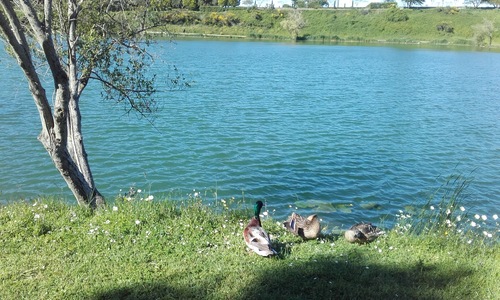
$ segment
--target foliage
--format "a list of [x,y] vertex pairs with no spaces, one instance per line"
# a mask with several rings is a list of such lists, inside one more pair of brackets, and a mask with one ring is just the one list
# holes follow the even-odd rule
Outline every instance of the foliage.
[[454,15],[459,13],[461,11],[458,8],[454,7],[440,7],[435,9],[438,11],[448,15]]
[[224,7],[234,7],[239,6],[240,2],[239,0],[218,0],[218,5]]
[[371,2],[367,7],[370,9],[386,9],[390,8],[397,7],[397,3],[392,1],[388,1],[386,2]]
[[[417,210],[415,221],[412,227],[411,232],[415,234],[428,233],[434,233],[445,234],[452,229],[456,229],[457,225],[454,221],[461,212],[460,208],[466,201],[467,196],[466,191],[471,181],[460,175],[453,175],[446,178],[444,183],[434,194],[423,207],[419,211]],[[461,215],[459,219],[464,218]]]
[[460,244],[471,244],[475,243],[483,245],[490,245],[498,242],[499,226],[498,214],[489,215],[473,213],[470,209],[466,208],[467,198],[471,196],[466,191],[471,181],[461,175],[452,175],[445,179],[444,183],[427,202],[424,206],[417,208],[410,206],[406,207],[407,211],[399,210],[400,214],[397,214],[398,220],[394,229],[398,234],[409,234],[415,236],[429,235],[438,238],[442,238],[450,242],[454,241]]
[[404,22],[408,20],[409,18],[405,10],[395,7],[389,8],[391,9],[386,10],[386,17],[389,22]]
[[115,101],[119,103],[124,102],[129,111],[133,110],[138,112],[142,116],[148,118],[158,110],[158,101],[152,96],[156,93],[155,86],[156,76],[146,77],[145,69],[153,63],[153,57],[147,52],[146,48],[150,41],[146,39],[144,32],[159,25],[161,21],[159,17],[147,14],[148,7],[136,6],[133,12],[118,12],[114,14],[109,14],[104,5],[96,7],[94,2],[83,2],[82,10],[86,12],[79,15],[79,67],[82,71],[82,81],[93,79],[103,84],[103,98]]
[[488,1],[482,0],[465,0],[464,2],[465,4],[469,4],[473,6],[474,8],[478,8],[481,4],[486,2]]
[[221,13],[211,12],[203,21],[203,23],[207,25],[224,26],[232,26],[237,24],[240,22],[238,18],[232,13]]
[[487,3],[495,7],[495,8],[499,8],[500,6],[500,0],[486,0],[488,1],[484,1]]
[[198,10],[199,8],[199,4],[198,0],[182,0],[182,6],[187,9],[192,10]]
[[155,197],[139,191],[134,196],[118,199],[109,208],[95,211],[62,203],[57,200],[36,200],[32,202],[19,202],[0,207],[0,299],[246,299],[257,298],[280,299],[330,299],[334,294],[336,299],[457,299],[467,295],[475,299],[494,299],[500,292],[497,277],[500,266],[500,245],[492,239],[482,234],[471,242],[457,238],[462,234],[451,230],[448,235],[433,233],[414,235],[395,228],[372,244],[356,245],[347,243],[341,235],[323,229],[324,237],[305,242],[284,230],[277,220],[273,220],[266,210],[262,216],[263,224],[280,254],[277,258],[265,259],[245,250],[242,233],[251,215],[252,203],[234,199],[221,199],[208,203],[197,193],[177,202],[166,200],[156,201]]
[[201,21],[199,15],[193,12],[182,10],[175,10],[164,14],[162,19],[164,23],[169,24],[181,25],[196,24],[200,22]]
[[424,0],[403,0],[404,3],[406,3],[407,7],[410,8],[416,5],[420,5],[424,3],[426,1]]
[[159,11],[163,11],[173,7],[172,4],[172,0],[150,0],[150,4],[152,9]]
[[447,23],[448,22],[442,22],[436,26],[436,29],[441,32],[448,33],[454,33],[454,29],[452,25]]
[[[500,23],[500,14],[494,10],[457,10],[453,8],[442,8],[444,9],[402,10],[408,18],[405,22],[392,22],[388,20],[388,10],[352,9],[333,10],[329,9],[301,10],[302,16],[307,25],[299,31],[302,39],[309,41],[318,41],[326,43],[335,43],[355,40],[363,42],[418,43],[470,46],[474,44],[473,39],[473,25],[480,23],[485,17],[495,23]],[[187,23],[180,25],[164,26],[163,30],[181,35],[185,32],[191,35],[208,35],[213,34],[219,37],[232,37],[252,39],[279,40],[289,40],[291,36],[290,32],[284,29],[280,24],[283,19],[292,9],[277,9],[273,10],[248,8],[246,9],[230,9],[224,10],[234,14],[239,21],[237,25],[221,26],[205,25],[201,23]],[[453,26],[453,35],[447,33],[446,40],[442,39],[444,31],[438,31],[436,26],[444,23]],[[192,12],[200,20],[206,18],[209,13],[214,12],[213,8],[202,7],[200,12]],[[492,47],[500,47],[496,44],[499,33],[494,31]],[[172,12],[164,12],[168,14]]]
[[294,9],[294,10],[289,11],[286,18],[280,23],[283,28],[290,33],[292,40],[297,40],[300,30],[306,26],[306,22],[305,22],[301,12],[298,10]]
[[487,45],[491,46],[493,39],[493,35],[496,30],[496,29],[492,21],[485,18],[481,24],[477,24],[473,26],[474,34],[474,40],[477,46],[482,46]]

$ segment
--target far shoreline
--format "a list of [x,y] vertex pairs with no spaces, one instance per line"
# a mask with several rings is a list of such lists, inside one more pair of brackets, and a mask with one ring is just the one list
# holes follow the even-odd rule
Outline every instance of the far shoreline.
[[350,46],[361,46],[388,47],[407,46],[412,48],[425,49],[455,51],[488,52],[500,53],[500,48],[493,45],[489,47],[480,47],[471,45],[447,43],[434,43],[430,41],[392,41],[384,39],[370,40],[358,41],[360,40],[331,40],[327,41],[313,40],[302,40],[294,41],[283,39],[261,38],[255,38],[243,35],[220,34],[185,32],[174,32],[168,33],[156,31],[150,31],[147,33],[160,39],[181,40],[191,41],[193,40],[204,41],[223,41],[254,42],[269,42],[293,44],[312,45]]

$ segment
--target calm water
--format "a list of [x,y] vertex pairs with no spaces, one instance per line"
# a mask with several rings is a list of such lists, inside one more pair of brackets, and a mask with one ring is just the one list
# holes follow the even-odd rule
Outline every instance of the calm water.
[[[235,198],[249,203],[259,199],[266,200],[271,214],[280,220],[296,207],[300,213],[319,212],[321,217],[333,227],[363,220],[378,222],[380,217],[395,214],[406,206],[425,203],[450,174],[462,174],[473,180],[467,191],[466,207],[478,213],[499,213],[500,189],[500,53],[442,51],[410,48],[308,45],[269,43],[202,41],[181,41],[174,44],[162,41],[154,50],[160,60],[151,72],[173,75],[172,66],[176,65],[194,83],[191,89],[171,92],[166,85],[162,86],[163,107],[154,124],[156,128],[132,115],[124,115],[121,107],[99,100],[99,91],[89,89],[83,98],[84,134],[91,165],[99,188],[109,199],[133,186],[159,198],[164,195],[186,198],[194,190],[208,200]],[[23,78],[12,61],[3,54],[0,58],[0,158],[0,200],[9,200],[55,193],[73,201],[63,182],[36,137],[40,127],[37,113]]]

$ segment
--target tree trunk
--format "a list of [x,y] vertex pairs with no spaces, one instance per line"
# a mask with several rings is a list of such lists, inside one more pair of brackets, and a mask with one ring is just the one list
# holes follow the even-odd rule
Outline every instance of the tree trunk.
[[[45,20],[40,21],[35,10],[29,1],[13,2],[9,0],[0,0],[0,27],[28,81],[29,88],[37,107],[42,125],[42,130],[38,138],[49,154],[55,166],[60,173],[80,205],[96,208],[105,205],[104,199],[95,186],[92,174],[88,162],[81,131],[81,117],[79,107],[79,99],[80,93],[76,69],[76,52],[73,46],[76,39],[76,23],[78,12],[78,6],[74,0],[69,0],[68,19],[71,24],[68,35],[70,43],[69,59],[65,68],[62,63],[52,39],[51,24],[52,4],[50,0],[45,0],[44,11]],[[55,88],[55,95],[53,111],[52,110],[34,64],[24,30],[12,5],[13,3],[17,4],[29,23],[33,37],[38,43],[51,70]]]

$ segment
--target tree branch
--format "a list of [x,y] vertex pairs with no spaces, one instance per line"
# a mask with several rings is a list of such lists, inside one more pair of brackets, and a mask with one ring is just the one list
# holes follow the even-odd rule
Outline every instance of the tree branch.
[[[0,12],[0,26],[9,43],[12,47],[18,63],[28,79],[29,88],[33,96],[34,100],[39,112],[43,128],[42,133],[48,135],[49,132],[54,126],[52,114],[49,103],[47,99],[46,94],[32,60],[28,44],[24,33],[20,30],[22,27],[20,22],[12,6],[11,0],[0,0],[0,2],[4,12],[5,13]],[[4,13],[7,15],[8,20],[5,18]]]

